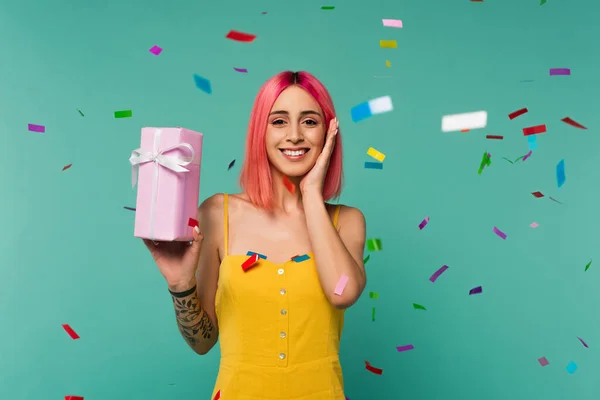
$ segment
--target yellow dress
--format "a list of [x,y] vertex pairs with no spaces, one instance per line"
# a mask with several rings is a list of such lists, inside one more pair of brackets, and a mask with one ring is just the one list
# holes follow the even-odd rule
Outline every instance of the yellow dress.
[[[311,259],[298,262],[291,260],[279,265],[262,258],[245,273],[240,265],[248,259],[248,255],[229,255],[228,250],[228,195],[224,195],[224,247],[226,254],[220,266],[216,303],[221,354],[220,368],[211,400],[220,392],[220,400],[344,400],[342,373],[339,358],[339,347],[343,323],[344,312],[332,306],[321,289],[313,254],[307,254]],[[333,219],[334,226],[337,226],[338,206]],[[248,249],[260,253],[261,249]]]

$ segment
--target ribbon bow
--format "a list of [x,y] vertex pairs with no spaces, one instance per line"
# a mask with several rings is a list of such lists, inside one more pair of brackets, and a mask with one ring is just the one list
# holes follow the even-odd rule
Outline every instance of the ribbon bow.
[[[195,154],[193,147],[188,143],[181,143],[155,152],[143,152],[142,148],[133,150],[129,160],[132,166],[132,187],[136,185],[139,165],[149,162],[154,162],[157,166],[159,164],[175,172],[189,172],[189,170],[183,167],[190,164],[194,160]],[[188,158],[183,158],[176,156],[163,154],[178,148],[185,148],[189,150],[192,156]]]

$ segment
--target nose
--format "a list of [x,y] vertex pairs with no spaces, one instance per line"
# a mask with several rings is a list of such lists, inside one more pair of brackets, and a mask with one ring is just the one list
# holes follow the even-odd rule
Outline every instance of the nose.
[[304,141],[303,135],[300,128],[297,124],[292,124],[289,132],[287,140],[294,144],[300,143],[300,142]]

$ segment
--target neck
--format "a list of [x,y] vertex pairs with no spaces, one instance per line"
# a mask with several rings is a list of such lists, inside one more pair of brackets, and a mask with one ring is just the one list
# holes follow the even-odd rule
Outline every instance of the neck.
[[302,201],[302,197],[299,186],[303,177],[288,177],[287,179],[293,184],[294,188],[293,193],[284,185],[284,176],[280,171],[273,169],[271,170],[273,193],[273,204],[275,211],[282,211],[287,213],[303,209]]

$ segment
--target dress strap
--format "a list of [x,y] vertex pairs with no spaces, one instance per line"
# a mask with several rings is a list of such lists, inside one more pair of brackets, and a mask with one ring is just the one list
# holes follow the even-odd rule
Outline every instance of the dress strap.
[[338,218],[341,207],[341,206],[339,203],[336,207],[335,212],[334,210],[333,223],[334,227],[337,229]]
[[224,193],[223,202],[223,206],[224,214],[223,218],[224,224],[224,248],[225,256],[229,255],[228,254],[228,194]]

